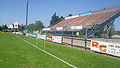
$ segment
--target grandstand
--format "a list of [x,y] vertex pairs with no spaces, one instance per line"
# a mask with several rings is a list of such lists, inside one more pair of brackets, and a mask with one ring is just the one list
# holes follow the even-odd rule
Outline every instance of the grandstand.
[[115,19],[120,16],[120,7],[116,7],[118,8],[111,8],[109,9],[105,8],[101,10],[92,11],[85,13],[80,13],[76,15],[69,17],[66,18],[62,21],[57,24],[54,24],[56,25],[50,27],[51,30],[47,31],[41,31],[44,32],[48,32],[50,34],[54,34],[54,36],[56,32],[57,35],[61,35],[63,33],[71,36],[71,34],[75,35],[75,32],[79,31],[80,33],[80,31],[84,33],[84,36],[86,31],[87,31],[87,36],[91,36],[95,33],[98,32],[103,29],[107,29],[109,32],[109,30],[111,26],[114,22]]

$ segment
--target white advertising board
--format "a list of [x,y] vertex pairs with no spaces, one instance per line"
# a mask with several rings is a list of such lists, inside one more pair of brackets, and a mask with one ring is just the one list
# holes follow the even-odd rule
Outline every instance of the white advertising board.
[[109,54],[113,55],[118,56],[120,57],[120,44],[115,43],[111,43],[99,41],[91,41],[91,45],[90,49],[98,52]]
[[107,48],[108,44],[108,43],[103,42],[99,41],[93,41],[92,40],[90,49],[96,51],[104,53],[106,53]]
[[56,30],[63,30],[63,27],[56,27]]
[[30,33],[26,33],[26,36],[30,36],[31,38],[32,34]]
[[116,44],[110,43],[107,48],[107,53],[112,55],[119,56],[120,56],[120,44]]
[[75,30],[82,29],[82,26],[71,26],[71,29],[77,29]]
[[37,38],[40,39],[46,39],[46,35],[43,35],[37,34]]
[[61,43],[62,37],[60,36],[55,36],[47,35],[43,35],[37,34],[37,38],[40,39],[44,39],[48,41],[59,43]]
[[22,33],[20,32],[13,32],[13,34],[18,34],[22,35]]
[[53,42],[60,43],[61,43],[62,37],[60,36],[54,36],[52,37],[53,41]]
[[49,28],[44,28],[41,30],[48,31],[52,29]]

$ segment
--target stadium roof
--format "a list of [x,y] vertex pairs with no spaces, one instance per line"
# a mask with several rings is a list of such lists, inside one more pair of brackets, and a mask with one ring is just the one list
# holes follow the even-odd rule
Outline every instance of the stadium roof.
[[82,26],[82,28],[86,28],[84,29],[89,28],[96,24],[101,24],[105,22],[105,21],[109,19],[115,15],[117,15],[117,13],[120,13],[120,9],[110,9],[112,10],[108,9],[110,10],[106,10],[98,12],[91,12],[93,11],[90,12],[77,15],[71,17],[65,18],[66,19],[62,21],[55,25],[50,28],[53,30],[54,30],[58,27],[64,27],[62,28],[66,27],[77,26]]

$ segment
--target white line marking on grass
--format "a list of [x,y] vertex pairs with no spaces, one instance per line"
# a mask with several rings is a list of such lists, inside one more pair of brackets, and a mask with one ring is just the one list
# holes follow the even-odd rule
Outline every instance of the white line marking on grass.
[[45,53],[57,59],[70,66],[74,68],[78,68],[77,67],[67,62],[56,56],[40,48],[29,42],[25,40],[18,36],[17,35],[18,38],[31,45]]

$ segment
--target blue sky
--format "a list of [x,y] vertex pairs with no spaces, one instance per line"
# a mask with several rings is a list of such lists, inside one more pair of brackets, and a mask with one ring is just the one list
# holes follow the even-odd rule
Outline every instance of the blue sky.
[[[120,0],[30,0],[29,5],[29,20],[28,24],[33,23],[37,20],[39,20],[43,22],[45,26],[48,26],[49,24],[49,20],[50,22],[51,17],[55,11],[57,14],[57,15],[66,17],[67,15],[71,13],[72,14],[76,14],[78,13],[90,11],[104,8],[105,7],[110,7],[120,5]],[[0,25],[5,24],[11,24],[16,21],[17,21],[23,24],[25,23],[25,18],[26,0],[0,0]],[[120,17],[116,19],[114,25],[115,23],[115,28],[116,30],[120,30],[120,26],[119,28],[120,22]]]

